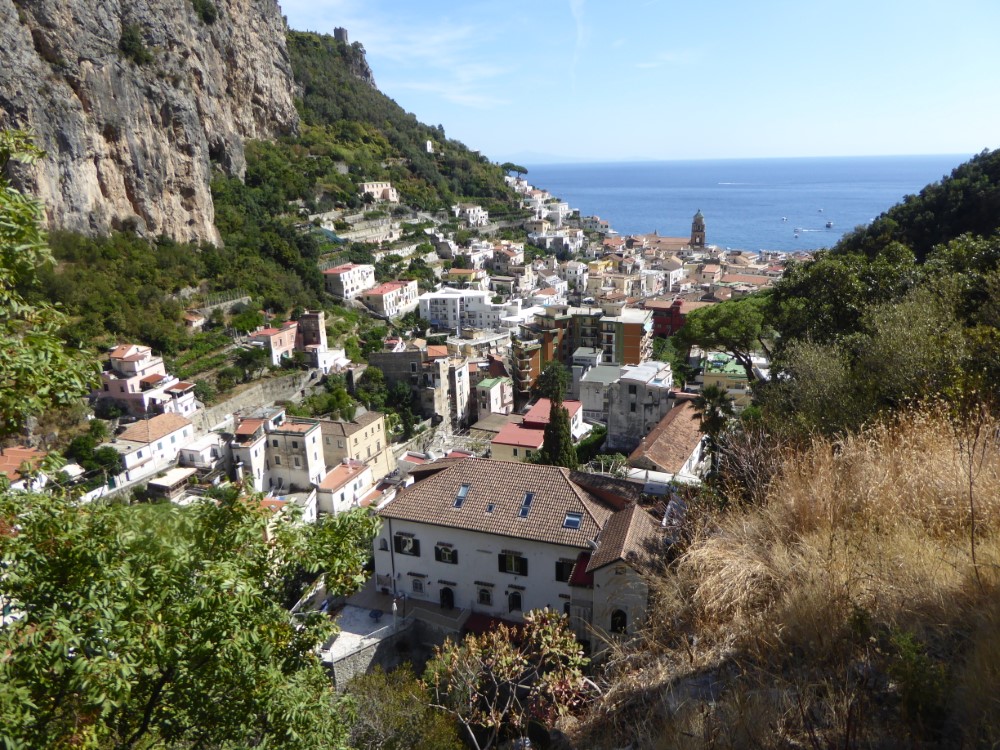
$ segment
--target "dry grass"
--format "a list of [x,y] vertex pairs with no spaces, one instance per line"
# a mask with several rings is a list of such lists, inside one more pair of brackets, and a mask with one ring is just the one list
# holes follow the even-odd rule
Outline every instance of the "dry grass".
[[[983,423],[974,452],[942,413],[926,409],[834,444],[820,440],[786,463],[763,505],[712,517],[668,576],[657,579],[652,617],[638,648],[614,652],[606,667],[607,697],[591,716],[582,746],[620,746],[624,736],[644,747],[972,747],[1000,740],[1000,465],[996,422]],[[976,520],[976,567],[972,563],[969,465]]]

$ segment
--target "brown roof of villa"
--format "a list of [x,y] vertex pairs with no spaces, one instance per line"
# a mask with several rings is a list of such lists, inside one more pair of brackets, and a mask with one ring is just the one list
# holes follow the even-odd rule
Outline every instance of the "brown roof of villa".
[[[381,517],[405,520],[588,549],[588,540],[594,540],[618,509],[571,480],[569,469],[496,460],[469,458],[457,461],[450,467],[403,490],[378,513]],[[567,524],[567,514],[579,514],[579,525]],[[455,507],[462,485],[467,486],[464,499]]]
[[659,538],[659,526],[648,512],[636,505],[631,505],[612,516],[598,538],[598,548],[592,555],[586,569],[590,572],[617,561],[631,562],[648,558]]

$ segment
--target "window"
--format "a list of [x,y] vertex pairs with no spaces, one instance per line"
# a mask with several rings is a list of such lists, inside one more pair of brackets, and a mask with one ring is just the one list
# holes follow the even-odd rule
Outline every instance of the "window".
[[143,457],[143,453],[140,449],[137,453],[137,458],[141,458]]
[[161,450],[163,449],[163,445],[162,441],[157,443],[157,450]]
[[275,456],[275,464],[280,466],[281,465],[280,456]]
[[518,450],[517,448],[513,448],[513,455],[514,457],[518,457]]
[[610,631],[614,633],[624,634],[627,629],[627,615],[622,609],[617,609],[611,613]]
[[582,521],[582,513],[576,512],[568,511],[564,519],[563,527],[569,529],[579,529]]
[[492,606],[492,593],[491,589],[487,588],[478,588],[478,603],[481,605]]
[[530,492],[526,492],[521,505],[518,515],[519,518],[527,518],[530,511],[534,495]]
[[337,447],[340,448],[344,448],[344,442],[342,439],[338,438],[337,443]]
[[637,391],[637,389],[636,385],[629,385],[628,387],[628,391],[629,395],[636,395]]
[[300,463],[300,458],[296,455],[293,459],[294,464],[295,468],[300,468],[301,464]]
[[504,573],[526,576],[528,573],[528,562],[526,558],[515,553],[505,553],[498,554],[498,571]]
[[293,449],[297,449],[298,447],[298,441],[293,440],[291,443],[291,445]]
[[559,582],[568,582],[572,574],[573,569],[575,565],[575,560],[561,559],[556,562],[555,567],[555,579]]
[[172,435],[170,439],[171,444],[174,444],[176,441],[176,436],[174,435]]
[[419,540],[411,536],[405,536],[401,534],[396,534],[394,538],[394,547],[396,552],[400,554],[415,556],[420,556]]
[[635,403],[631,403],[630,406],[630,411],[631,413],[635,413],[636,411],[636,405]]
[[487,514],[491,514],[494,512],[495,508],[495,504],[491,502],[487,504],[485,511]]
[[509,612],[521,611],[522,607],[522,597],[520,592],[514,591],[508,595]]
[[424,582],[418,578],[414,578],[412,581],[412,589],[414,593],[424,593]]
[[453,502],[453,508],[461,508],[467,496],[471,486],[467,484],[462,484],[459,489]]
[[435,560],[443,563],[454,564],[458,564],[458,556],[457,551],[452,546],[445,544],[439,544],[435,546]]
[[[385,538],[380,538],[379,543],[379,547],[380,551],[388,551],[389,547],[388,542]],[[343,493],[342,498],[343,500]]]
[[276,439],[272,439],[272,447],[278,447],[279,442],[278,439],[274,438]]

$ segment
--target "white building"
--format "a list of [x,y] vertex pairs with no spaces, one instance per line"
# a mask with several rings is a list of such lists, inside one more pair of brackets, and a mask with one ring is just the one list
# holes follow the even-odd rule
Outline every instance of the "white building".
[[358,191],[362,197],[367,194],[371,195],[374,199],[375,203],[399,203],[399,198],[397,190],[392,186],[390,182],[382,181],[378,182],[366,182],[359,184]]
[[195,431],[191,421],[177,414],[165,413],[130,425],[108,444],[122,455],[125,472],[117,478],[119,484],[132,482],[171,467],[176,463],[181,449],[194,439]]
[[255,491],[282,493],[313,490],[322,480],[326,472],[319,420],[286,419],[284,408],[264,409],[257,415],[239,420],[230,446],[237,479],[251,484]]
[[342,463],[332,468],[323,479],[318,488],[318,508],[320,512],[335,515],[357,508],[362,497],[369,492],[374,484],[372,468],[363,462],[352,459],[343,459]]
[[374,265],[347,263],[323,271],[325,288],[327,292],[337,297],[347,300],[353,299],[376,285]]
[[488,212],[477,204],[459,203],[451,207],[453,215],[457,218],[463,219],[469,227],[483,227],[488,225],[489,221]]
[[404,315],[418,308],[418,300],[419,288],[416,280],[397,280],[384,283],[370,289],[362,294],[361,299],[368,307],[378,314],[387,317],[394,317]]
[[659,525],[648,512],[631,503],[627,484],[553,467],[472,458],[458,461],[404,489],[378,512],[384,524],[374,542],[376,585],[382,592],[435,603],[441,606],[520,622],[525,612],[545,607],[567,613],[579,638],[589,640],[597,633],[633,633],[644,619],[649,589],[638,570],[662,547]]

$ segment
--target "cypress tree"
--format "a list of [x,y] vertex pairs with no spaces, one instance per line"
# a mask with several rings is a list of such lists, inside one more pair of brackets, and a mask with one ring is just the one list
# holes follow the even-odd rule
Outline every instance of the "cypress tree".
[[538,463],[575,469],[578,465],[575,447],[573,443],[568,412],[562,405],[561,400],[552,399],[550,408],[549,421],[544,430],[543,444]]

